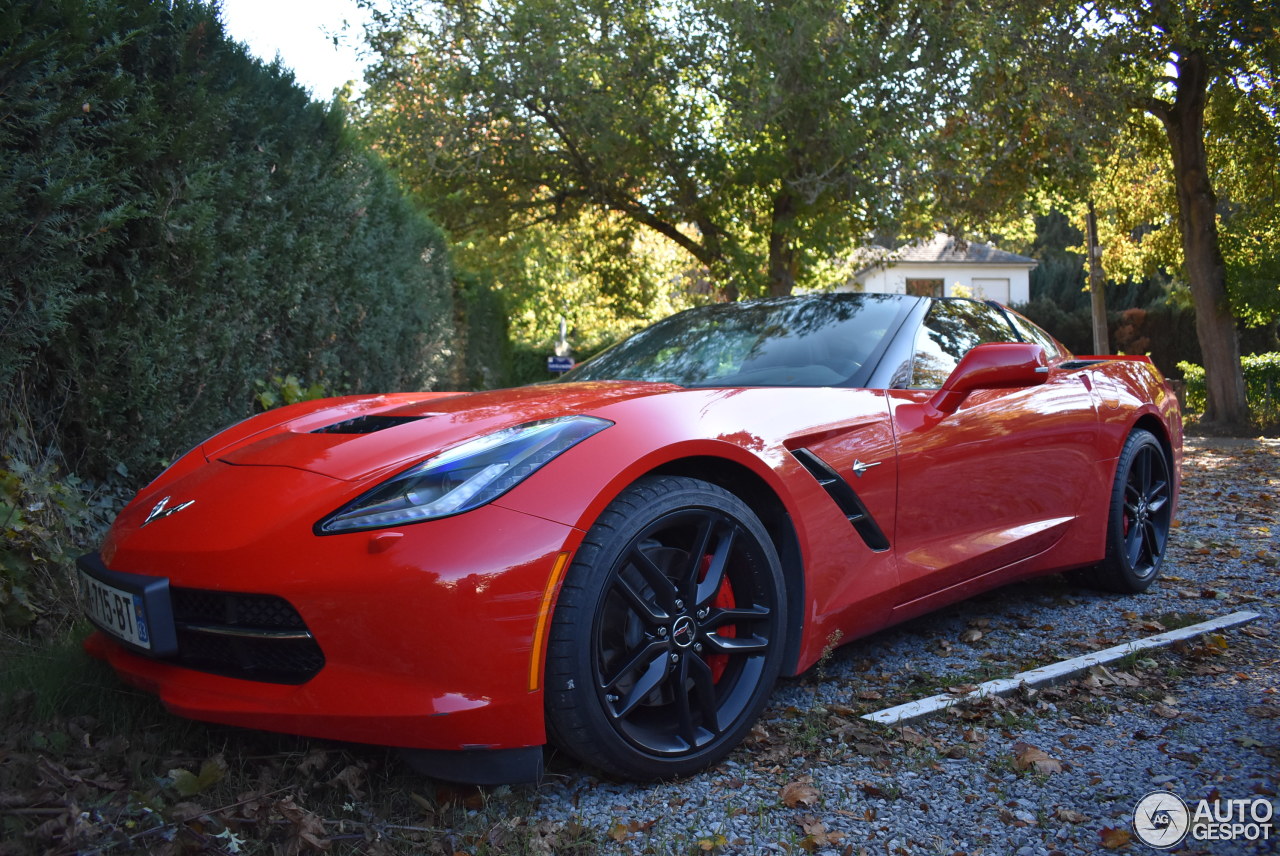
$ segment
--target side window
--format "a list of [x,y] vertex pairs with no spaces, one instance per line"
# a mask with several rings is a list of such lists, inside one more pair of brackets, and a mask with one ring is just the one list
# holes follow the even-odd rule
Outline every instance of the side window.
[[1039,344],[1044,348],[1048,359],[1052,361],[1064,355],[1061,346],[1046,332],[1016,312],[1009,310],[1007,314],[1010,321],[1026,341]]
[[1017,341],[1017,336],[998,310],[979,302],[965,299],[947,299],[934,302],[916,336],[911,387],[921,389],[939,389],[964,355],[972,348],[980,344]]

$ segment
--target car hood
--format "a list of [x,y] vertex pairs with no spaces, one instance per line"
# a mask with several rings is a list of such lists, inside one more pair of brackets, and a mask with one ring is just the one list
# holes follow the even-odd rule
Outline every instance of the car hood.
[[418,398],[402,395],[350,400],[334,406],[316,409],[225,446],[212,439],[203,449],[207,458],[238,466],[267,466],[295,468],[342,480],[359,480],[397,470],[472,438],[520,424],[567,415],[586,414],[615,402],[681,389],[671,384],[622,381],[540,385],[476,393],[451,395],[425,394]]

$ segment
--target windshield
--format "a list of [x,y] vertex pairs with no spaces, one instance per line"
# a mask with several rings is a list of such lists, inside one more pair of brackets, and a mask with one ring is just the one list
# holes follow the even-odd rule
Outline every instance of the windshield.
[[702,306],[667,318],[602,353],[565,375],[564,381],[633,380],[673,383],[688,387],[725,386],[792,386],[805,387],[858,385],[873,366],[868,365],[913,299],[895,295],[863,294],[824,294]]

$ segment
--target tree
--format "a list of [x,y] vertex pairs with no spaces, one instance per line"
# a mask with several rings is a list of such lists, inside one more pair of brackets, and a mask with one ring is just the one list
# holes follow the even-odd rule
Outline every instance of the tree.
[[542,223],[499,238],[480,234],[453,245],[459,266],[482,273],[502,299],[508,337],[518,346],[534,349],[542,359],[550,353],[561,318],[568,324],[569,340],[578,357],[586,356],[657,320],[691,305],[698,284],[689,282],[688,257],[673,244],[620,215],[585,211],[564,230]]
[[363,119],[390,158],[456,237],[482,231],[495,236],[543,222],[574,222],[586,208],[608,210],[666,236],[735,298],[739,289],[780,294],[817,280],[822,263],[880,228],[922,233],[933,227],[934,186],[945,165],[956,160],[960,136],[942,127],[964,98],[973,69],[1013,44],[978,50],[993,28],[987,16],[942,0],[883,0],[865,5],[816,0],[761,3],[738,0],[437,0],[376,15],[370,41],[380,58],[362,103]]
[[0,443],[26,435],[32,450],[58,450],[80,475],[98,477],[127,469],[144,478],[210,432],[251,414],[258,382],[296,374],[333,392],[422,387],[437,378],[451,314],[448,259],[443,234],[410,202],[386,166],[362,147],[338,110],[314,103],[279,66],[264,66],[223,34],[214,9],[198,0],[60,0],[7,5],[0,14],[0,92],[4,92],[0,147],[0,355]]
[[1277,116],[1276,89],[1280,82],[1280,21],[1271,5],[1229,0],[1161,0],[1153,3],[1134,0],[1096,8],[1099,55],[1106,59],[1113,77],[1123,80],[1128,107],[1159,120],[1170,164],[1182,255],[1197,318],[1197,334],[1205,360],[1207,395],[1205,422],[1240,430],[1249,423],[1236,323],[1227,288],[1227,270],[1219,228],[1220,200],[1213,183],[1214,169],[1206,142],[1210,104],[1222,104],[1222,111],[1243,114],[1251,127],[1240,127],[1251,140],[1255,162],[1270,163],[1272,176],[1279,151],[1275,132]]
[[[1227,291],[1233,313],[1246,327],[1267,327],[1280,318],[1280,176],[1274,168],[1275,158],[1257,144],[1267,137],[1248,128],[1248,118],[1221,96],[1210,103],[1206,119],[1206,141],[1211,183],[1218,196],[1218,229],[1227,276]],[[1164,270],[1177,275],[1176,296],[1190,307],[1191,297],[1185,278],[1181,277],[1183,253],[1175,186],[1169,179],[1173,167],[1162,124],[1147,113],[1134,113],[1100,169],[1090,192],[1096,196],[1101,213],[1099,222],[1107,270],[1119,279],[1140,280]],[[1271,133],[1280,140],[1280,124]]]

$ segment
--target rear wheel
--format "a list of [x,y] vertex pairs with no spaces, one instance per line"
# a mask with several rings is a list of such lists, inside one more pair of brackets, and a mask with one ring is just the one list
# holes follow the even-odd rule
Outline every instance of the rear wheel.
[[1169,463],[1163,447],[1152,433],[1139,428],[1129,436],[1121,453],[1110,499],[1106,558],[1098,565],[1079,573],[1079,578],[1088,585],[1105,590],[1124,593],[1138,593],[1146,590],[1159,574],[1172,522],[1173,488]]
[[628,488],[606,510],[586,537],[565,580],[555,612],[547,654],[546,699],[548,726],[554,741],[580,760],[627,779],[654,780],[688,775],[719,761],[739,743],[757,717],[779,672],[784,630],[784,591],[778,557],[760,521],[744,503],[717,486],[683,477],[649,477]]

